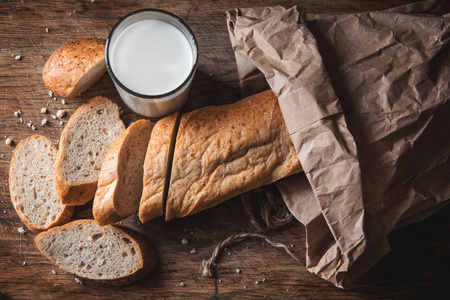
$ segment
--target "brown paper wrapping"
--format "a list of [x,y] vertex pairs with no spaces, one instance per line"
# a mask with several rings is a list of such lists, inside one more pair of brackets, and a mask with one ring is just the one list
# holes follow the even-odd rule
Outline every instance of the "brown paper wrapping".
[[307,237],[306,267],[310,271],[340,287],[344,287],[380,260],[389,250],[387,234],[395,228],[421,220],[445,206],[450,198],[450,86],[450,11],[445,1],[427,1],[378,12],[337,15],[301,14],[295,6],[289,9],[278,7],[239,9],[227,12],[228,26],[238,68],[241,89],[244,97],[270,87],[277,95],[285,121],[305,173],[279,181],[278,186],[287,205],[296,218],[305,225]]

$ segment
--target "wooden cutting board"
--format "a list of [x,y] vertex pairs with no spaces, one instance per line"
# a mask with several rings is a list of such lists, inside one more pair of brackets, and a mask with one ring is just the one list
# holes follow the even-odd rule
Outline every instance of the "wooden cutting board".
[[[136,284],[124,287],[110,287],[86,281],[81,285],[75,283],[76,276],[64,273],[41,256],[33,243],[33,233],[20,234],[17,229],[23,226],[9,200],[8,173],[12,151],[20,140],[32,134],[44,134],[56,145],[61,132],[68,119],[80,105],[92,97],[100,94],[111,99],[124,109],[123,119],[126,125],[140,118],[124,106],[107,74],[85,93],[62,104],[61,97],[51,98],[42,81],[41,74],[44,63],[53,51],[63,44],[80,38],[95,37],[106,37],[119,18],[134,10],[151,7],[168,10],[182,17],[195,32],[199,45],[199,65],[185,111],[207,105],[232,103],[240,98],[240,94],[233,52],[230,45],[224,11],[238,7],[275,5],[278,1],[188,1],[98,0],[68,1],[56,0],[52,1],[3,1],[0,5],[0,272],[0,299],[80,299],[189,298],[314,298],[330,299],[389,298],[433,298],[446,289],[449,282],[450,242],[450,208],[445,209],[425,221],[394,232],[390,237],[392,251],[374,268],[346,290],[340,290],[305,270],[305,234],[303,226],[296,221],[283,228],[266,232],[273,240],[289,245],[299,261],[294,260],[282,250],[271,247],[262,240],[252,239],[231,245],[220,257],[215,278],[200,278],[201,261],[208,259],[216,245],[232,234],[254,231],[238,197],[194,216],[168,222],[159,219],[140,225],[134,215],[123,223],[144,233],[154,245],[159,259],[159,264],[155,272]],[[282,6],[289,7],[297,4],[302,11],[316,13],[340,13],[389,8],[410,2],[398,0],[386,1],[310,1],[282,1]],[[76,209],[74,218],[92,218],[91,204]],[[67,112],[62,124],[50,118],[60,108]],[[40,120],[46,116],[50,123],[41,127]],[[14,141],[10,146],[4,143],[5,135]],[[44,106],[50,111],[44,116],[39,112]],[[20,110],[23,123],[13,113]],[[28,125],[29,121],[37,128],[33,131]],[[181,239],[188,239],[188,244],[183,244]]]

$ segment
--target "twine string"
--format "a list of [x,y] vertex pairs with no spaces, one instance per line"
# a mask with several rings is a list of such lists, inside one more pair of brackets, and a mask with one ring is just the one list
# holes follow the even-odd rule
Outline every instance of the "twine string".
[[247,238],[259,238],[264,240],[268,243],[274,247],[278,248],[282,248],[293,258],[298,261],[299,259],[291,252],[287,246],[281,243],[275,242],[265,235],[257,233],[244,233],[240,234],[236,234],[231,236],[227,238],[218,245],[217,245],[209,259],[202,262],[202,277],[212,277],[212,271],[216,266],[216,261],[218,257],[223,251],[224,248],[232,243],[239,242]]

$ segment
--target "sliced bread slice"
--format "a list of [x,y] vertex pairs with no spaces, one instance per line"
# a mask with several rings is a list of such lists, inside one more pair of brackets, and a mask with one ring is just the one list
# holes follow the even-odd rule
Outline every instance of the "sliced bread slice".
[[57,49],[49,58],[46,63],[43,70],[43,80],[47,88],[56,94],[66,98],[71,98],[76,96],[87,90],[91,86],[106,73],[105,54],[105,39],[93,38],[91,39],[83,39],[66,44]]
[[177,121],[179,121],[179,113],[175,113],[160,120],[156,123],[152,132],[149,144],[147,149],[144,166],[143,188],[142,197],[140,201],[139,214],[139,218],[143,223],[160,216],[164,215],[165,199],[167,195],[168,177],[170,174],[170,167],[172,162],[172,158],[177,126]]
[[73,207],[69,207],[62,204],[57,194],[54,179],[54,173],[57,150],[47,138],[41,135],[32,135],[18,144],[14,151],[11,162],[9,173],[9,184],[11,200],[19,217],[29,230],[35,233],[47,230],[52,227],[64,224],[70,220],[73,212]]
[[143,181],[142,183],[144,161],[147,147],[149,142],[151,130],[151,121],[147,120],[139,120],[127,128],[113,143],[107,152],[100,171],[98,186],[94,199],[93,212],[94,217],[98,224],[102,226],[116,222],[129,216],[138,211],[139,207],[139,203],[142,193]]
[[101,227],[93,220],[77,220],[62,226],[53,228],[49,231],[40,233],[34,240],[41,253],[45,255],[50,261],[65,271],[76,274],[81,277],[114,285],[123,285],[132,283],[142,278],[155,268],[157,261],[155,253],[151,245],[138,233],[127,228],[112,225]]
[[99,96],[80,106],[69,120],[61,135],[60,142],[60,147],[56,158],[55,180],[57,192],[63,204],[70,205],[83,205],[94,197],[97,186],[98,178],[103,160],[108,149],[117,137],[122,133],[125,128],[119,116],[119,107],[109,99]]

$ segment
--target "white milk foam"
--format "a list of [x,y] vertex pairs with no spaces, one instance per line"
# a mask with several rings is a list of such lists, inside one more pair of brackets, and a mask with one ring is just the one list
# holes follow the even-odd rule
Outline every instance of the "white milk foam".
[[191,47],[185,35],[177,28],[165,22],[157,20],[142,20],[131,25],[124,30],[117,38],[110,53],[111,65],[114,73],[120,82],[132,91],[146,95],[157,95],[169,92],[181,85],[186,79],[192,69],[193,63],[193,56]]

